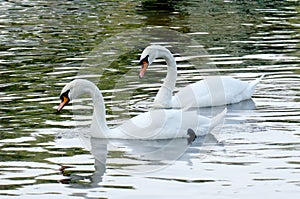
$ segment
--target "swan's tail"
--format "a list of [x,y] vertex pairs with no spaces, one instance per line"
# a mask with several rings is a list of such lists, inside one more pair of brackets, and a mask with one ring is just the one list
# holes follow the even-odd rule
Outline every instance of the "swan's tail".
[[261,81],[264,76],[264,75],[264,74],[260,76],[262,77],[260,77],[255,80],[251,82],[250,81],[250,86],[251,90],[255,91],[254,90],[257,84]]
[[247,95],[246,99],[250,99],[252,96],[258,83],[261,81],[264,76],[264,74],[260,76],[260,77],[249,83],[248,89],[246,91]]
[[224,122],[224,118],[225,118],[227,112],[227,108],[226,107],[223,111],[214,117],[212,119],[210,125],[210,130],[214,129],[214,128],[220,124],[222,124]]

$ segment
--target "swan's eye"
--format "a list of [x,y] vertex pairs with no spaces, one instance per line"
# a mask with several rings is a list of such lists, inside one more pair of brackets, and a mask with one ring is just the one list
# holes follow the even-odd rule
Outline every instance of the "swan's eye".
[[67,90],[67,91],[63,93],[60,95],[60,99],[63,101],[65,97],[68,99],[69,99],[69,95],[68,97],[70,90]]
[[139,73],[139,78],[142,78],[144,75],[148,67],[149,63],[148,59],[149,55],[148,54],[145,58],[141,59],[139,64],[141,65],[140,74]]
[[149,55],[147,55],[147,56],[140,60],[139,64],[143,66],[144,65],[148,65],[149,64],[148,57],[149,59]]

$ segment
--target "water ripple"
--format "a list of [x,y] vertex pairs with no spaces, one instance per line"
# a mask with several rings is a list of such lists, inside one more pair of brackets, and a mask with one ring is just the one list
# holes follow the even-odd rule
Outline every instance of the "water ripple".
[[[158,2],[150,1],[101,2],[85,1],[4,1],[0,2],[0,103],[0,174],[0,197],[19,198],[45,197],[84,198],[134,198],[147,195],[160,198],[181,198],[205,195],[209,198],[240,196],[256,197],[262,195],[272,198],[281,197],[296,198],[299,194],[299,131],[300,112],[299,27],[299,3],[295,1],[246,1],[187,1]],[[193,142],[177,160],[171,159],[186,140],[179,140],[173,145],[168,142],[169,149],[150,154],[146,153],[160,148],[164,142],[129,142],[114,141],[107,145],[98,141],[98,153],[92,154],[91,143],[82,137],[91,121],[92,104],[90,98],[84,98],[67,107],[61,115],[56,113],[60,92],[64,84],[75,78],[83,78],[94,80],[103,92],[107,108],[107,119],[110,126],[116,126],[128,118],[148,110],[166,74],[166,66],[162,59],[149,68],[149,80],[138,80],[138,58],[144,45],[119,55],[119,45],[134,34],[108,41],[123,32],[140,27],[147,27],[152,31],[160,27],[176,30],[197,42],[189,49],[204,49],[206,53],[200,55],[175,53],[178,64],[178,75],[177,88],[202,79],[205,75],[220,74],[250,81],[265,73],[264,78],[257,87],[252,101],[228,106],[227,120],[222,129],[215,133],[211,143]],[[101,60],[92,51],[105,41],[112,46],[102,53]],[[208,60],[207,64],[192,62],[198,59]],[[176,44],[163,40],[160,44],[171,46]],[[209,109],[200,109],[200,113],[212,113]],[[185,190],[175,194],[173,190]],[[177,45],[183,45],[177,40]]]

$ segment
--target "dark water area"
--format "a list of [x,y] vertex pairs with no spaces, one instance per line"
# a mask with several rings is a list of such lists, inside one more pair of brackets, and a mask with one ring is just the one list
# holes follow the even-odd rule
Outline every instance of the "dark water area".
[[[198,198],[202,196],[206,198],[283,198],[298,198],[300,191],[300,124],[300,67],[299,43],[300,39],[300,5],[298,1],[287,0],[281,1],[145,1],[0,1],[0,198],[139,198],[147,196],[161,198]],[[172,141],[139,141],[87,139],[82,133],[86,131],[91,119],[92,101],[87,97],[77,101],[60,114],[56,113],[61,89],[65,84],[78,77],[92,80],[102,90],[106,103],[109,126],[116,126],[131,117],[148,110],[143,104],[152,102],[166,74],[165,62],[159,61],[149,68],[148,77],[142,80],[138,78],[138,61],[143,48],[152,43],[169,46],[175,55],[178,65],[177,89],[209,75],[231,76],[248,82],[264,74],[266,75],[258,85],[252,100],[229,106],[225,123],[204,140],[200,137],[188,146],[186,138]],[[205,113],[220,112],[219,108],[201,110]],[[184,61],[192,56],[201,55],[201,59]],[[198,46],[196,50],[189,49],[188,45]]]

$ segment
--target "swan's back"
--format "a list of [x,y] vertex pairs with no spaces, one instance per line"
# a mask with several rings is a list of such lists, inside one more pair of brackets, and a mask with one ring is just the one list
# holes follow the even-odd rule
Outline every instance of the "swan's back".
[[250,99],[254,92],[256,86],[263,76],[249,83],[232,78],[232,77],[221,76],[219,77],[208,77],[203,80],[189,85],[181,89],[173,98],[173,102],[174,107],[197,107],[218,106],[226,104],[230,104],[237,103],[246,99]]
[[192,128],[194,129],[197,135],[201,135],[206,134],[209,129],[211,129],[211,119],[206,117],[200,116],[194,111],[170,110],[162,109],[154,110],[138,115],[127,121],[120,126],[114,129],[112,129],[109,135],[110,138],[133,139],[167,139],[183,137],[188,137],[187,133],[187,129]]

